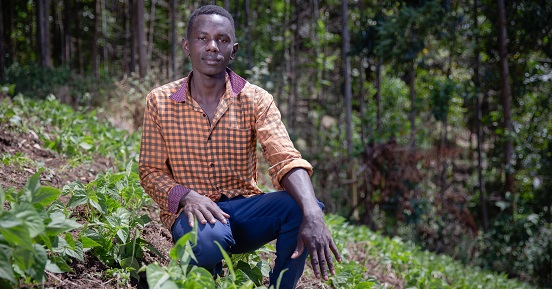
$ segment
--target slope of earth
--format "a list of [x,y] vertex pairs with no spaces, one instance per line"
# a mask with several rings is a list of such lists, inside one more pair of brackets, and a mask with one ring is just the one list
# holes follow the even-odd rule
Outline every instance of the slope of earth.
[[[66,185],[75,181],[85,184],[95,179],[97,175],[109,171],[118,170],[113,159],[92,151],[93,157],[80,158],[76,156],[69,157],[47,147],[39,135],[48,134],[48,138],[52,139],[56,138],[56,130],[41,122],[35,117],[27,117],[21,113],[7,121],[0,122],[0,186],[4,188],[14,188],[18,190],[23,188],[29,177],[38,171],[41,171],[40,184],[61,189]],[[110,267],[104,264],[94,255],[85,252],[84,261],[74,260],[69,264],[73,272],[58,274],[46,272],[46,281],[40,287],[70,288],[147,288],[146,277],[142,272],[140,281],[122,282],[123,278],[114,274],[108,274]],[[173,244],[168,230],[159,223],[158,208],[154,207],[143,207],[144,212],[153,220],[140,232],[143,238],[166,257],[162,258],[151,252],[146,252],[142,265],[157,262],[165,266],[168,262],[168,254]],[[350,252],[355,252],[350,260],[367,269],[363,274],[366,279],[372,277],[382,283],[384,288],[403,288],[405,282],[398,279],[389,265],[382,265],[375,259],[366,255],[364,251],[365,244],[348,243],[346,249]],[[299,283],[297,288],[334,288],[328,283],[316,278],[311,268],[307,265],[303,276]],[[37,286],[21,282],[20,288],[34,288]],[[59,198],[65,204],[69,201],[69,196],[63,196]],[[274,261],[275,255],[269,252],[270,256],[265,257]],[[79,213],[77,209],[73,214],[75,218],[79,219]],[[41,127],[39,134],[31,128]],[[265,277],[264,284],[268,282]]]

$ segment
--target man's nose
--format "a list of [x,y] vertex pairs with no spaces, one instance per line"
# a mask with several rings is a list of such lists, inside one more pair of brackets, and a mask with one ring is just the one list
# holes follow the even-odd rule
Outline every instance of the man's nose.
[[206,48],[207,51],[211,51],[218,52],[218,46],[216,40],[213,39],[213,40],[208,41]]

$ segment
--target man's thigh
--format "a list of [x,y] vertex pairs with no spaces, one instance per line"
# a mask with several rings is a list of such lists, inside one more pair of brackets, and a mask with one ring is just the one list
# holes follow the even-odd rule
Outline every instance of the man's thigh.
[[229,206],[228,211],[230,215],[230,223],[234,239],[236,243],[230,250],[233,253],[242,253],[252,251],[275,239],[290,226],[298,226],[302,219],[302,213],[300,208],[292,197],[286,191],[280,191],[263,194],[248,198],[239,197],[228,202]]

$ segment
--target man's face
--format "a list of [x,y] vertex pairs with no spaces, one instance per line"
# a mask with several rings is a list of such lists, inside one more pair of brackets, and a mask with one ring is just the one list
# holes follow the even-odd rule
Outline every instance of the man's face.
[[189,53],[192,63],[194,73],[200,73],[209,76],[217,76],[224,72],[230,61],[234,56],[238,49],[238,44],[234,42],[234,32],[230,21],[225,17],[215,14],[199,15],[193,24],[188,40],[184,41],[183,45],[185,50]]

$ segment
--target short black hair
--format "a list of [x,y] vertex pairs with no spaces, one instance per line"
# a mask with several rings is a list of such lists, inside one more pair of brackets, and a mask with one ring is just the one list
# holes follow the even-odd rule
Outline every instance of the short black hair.
[[196,20],[198,16],[203,15],[217,14],[226,18],[229,19],[230,22],[232,26],[234,40],[236,38],[235,35],[235,31],[234,20],[230,13],[228,11],[221,7],[216,5],[206,5],[198,8],[192,13],[188,22],[187,33],[187,38],[189,39],[191,33],[192,27]]

